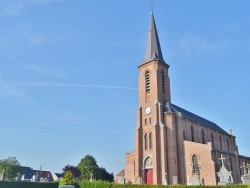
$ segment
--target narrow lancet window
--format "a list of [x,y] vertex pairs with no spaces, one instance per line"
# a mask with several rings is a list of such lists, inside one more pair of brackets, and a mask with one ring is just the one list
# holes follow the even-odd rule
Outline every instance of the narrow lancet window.
[[149,149],[148,148],[148,135],[146,133],[144,136],[144,142],[145,150]]
[[204,130],[202,130],[201,135],[202,138],[201,139],[202,143],[205,144],[205,139]]
[[230,167],[232,173],[233,171],[233,165],[231,157],[230,159]]
[[152,133],[149,133],[149,149],[152,149]]
[[133,163],[134,171],[134,176],[135,174],[135,160]]
[[213,134],[211,134],[211,138],[212,148],[214,148],[214,139]]
[[219,137],[220,147],[221,151],[222,149],[222,141],[221,137]]
[[194,133],[193,126],[191,126],[191,141],[194,142]]
[[227,140],[227,147],[228,151],[230,151],[229,144],[228,138]]

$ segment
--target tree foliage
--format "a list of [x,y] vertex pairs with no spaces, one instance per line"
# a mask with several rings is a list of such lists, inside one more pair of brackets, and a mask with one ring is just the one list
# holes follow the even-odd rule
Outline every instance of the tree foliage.
[[91,176],[92,173],[93,177],[94,178],[99,179],[99,168],[97,164],[96,160],[93,156],[89,155],[86,155],[85,157],[81,159],[80,163],[77,165],[79,166],[77,166],[81,173],[81,179],[88,180],[90,180]]
[[113,173],[108,173],[104,167],[99,167],[97,164],[96,160],[93,156],[89,155],[86,155],[84,158],[83,157],[77,167],[80,170],[81,174],[81,179],[84,180],[89,180],[91,179],[91,175],[92,173],[92,178],[96,180],[103,180],[112,182],[114,178]]
[[64,178],[60,181],[60,185],[74,185],[75,182],[74,179],[73,175],[71,171],[67,171],[65,175],[64,174]]
[[106,181],[113,182],[114,181],[114,177],[113,173],[111,173],[107,172],[105,168],[104,167],[100,167],[99,170],[100,179]]
[[21,172],[21,169],[20,164],[16,158],[17,157],[7,157],[9,158],[0,160],[0,173],[4,172],[5,178],[8,179],[13,178],[17,176],[17,174]]
[[81,173],[79,169],[77,167],[69,165],[66,165],[63,169],[63,173],[62,171],[63,176],[67,173],[65,172],[71,171],[71,173],[72,173],[74,178],[76,179],[76,178],[80,177]]

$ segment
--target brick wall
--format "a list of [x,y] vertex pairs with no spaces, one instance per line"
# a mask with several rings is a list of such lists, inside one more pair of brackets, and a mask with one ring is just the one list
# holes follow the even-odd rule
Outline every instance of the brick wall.
[[126,164],[124,177],[126,178],[126,182],[130,182],[135,183],[135,153],[134,151],[130,153],[126,153]]
[[198,159],[198,163],[200,168],[200,183],[206,185],[216,185],[216,181],[215,172],[214,162],[212,161],[211,148],[211,143],[203,144],[188,141],[184,141],[185,160],[186,162],[186,173],[190,178],[193,176],[192,172],[192,168],[191,163],[192,165],[192,159],[193,155],[197,155]]

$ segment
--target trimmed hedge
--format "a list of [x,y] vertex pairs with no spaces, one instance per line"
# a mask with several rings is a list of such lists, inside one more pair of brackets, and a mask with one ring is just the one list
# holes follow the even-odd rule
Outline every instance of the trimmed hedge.
[[59,185],[58,181],[57,183],[47,183],[31,182],[16,182],[4,181],[0,181],[0,188],[58,188]]
[[[75,184],[75,188],[200,188],[204,187],[205,188],[250,188],[250,185],[239,185],[219,186],[193,186],[177,185],[173,186],[153,185],[138,185],[126,184],[124,185],[107,182],[99,181],[95,181],[91,182],[87,181],[83,181]],[[58,182],[54,183],[48,183],[28,182],[9,182],[5,181],[1,182],[0,180],[0,188],[56,188],[60,187]]]
[[112,183],[99,181],[90,182],[88,181],[81,181],[83,182],[79,182],[76,186],[75,184],[75,188],[203,188],[201,187],[208,188],[247,188],[249,187],[247,185],[237,185],[219,186],[196,186],[178,185],[172,185],[168,186],[160,185],[140,185],[126,184],[124,185]]

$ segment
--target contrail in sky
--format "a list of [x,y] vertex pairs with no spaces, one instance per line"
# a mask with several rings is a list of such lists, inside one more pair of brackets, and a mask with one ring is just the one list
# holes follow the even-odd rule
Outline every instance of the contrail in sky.
[[129,87],[120,86],[104,85],[90,85],[86,84],[68,83],[63,83],[45,82],[17,82],[16,85],[25,86],[33,86],[50,87],[63,87],[80,88],[97,88],[114,89],[124,89],[133,90],[137,90],[137,88]]

